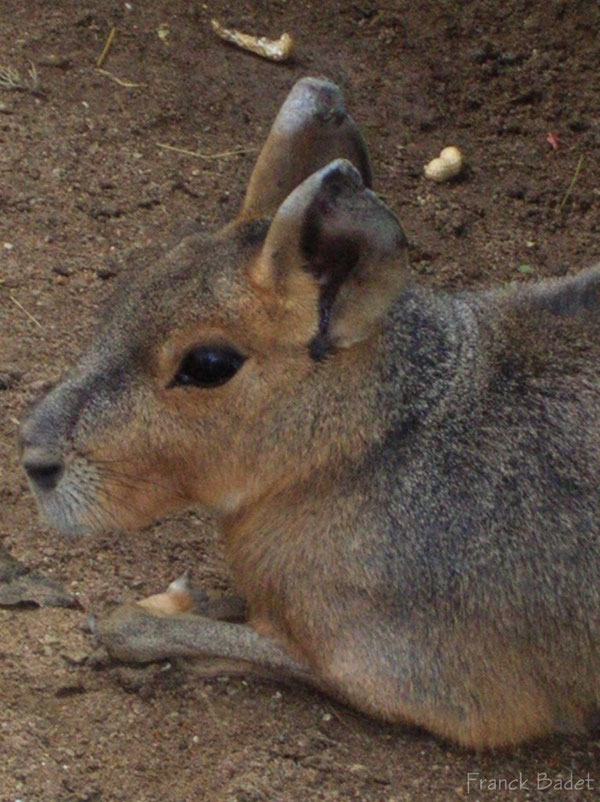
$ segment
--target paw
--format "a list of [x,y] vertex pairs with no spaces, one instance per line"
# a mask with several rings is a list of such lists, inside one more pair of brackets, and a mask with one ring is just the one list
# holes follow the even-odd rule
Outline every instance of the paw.
[[172,582],[164,593],[155,594],[138,602],[139,605],[153,614],[163,616],[172,616],[184,613],[191,613],[217,620],[242,622],[247,620],[247,610],[245,602],[242,598],[234,594],[221,595],[204,592],[190,585],[188,579],[187,572]]
[[189,587],[185,573],[169,585],[165,592],[155,594],[139,601],[121,605],[113,610],[110,614],[99,619],[90,620],[90,628],[96,638],[100,654],[106,654],[114,659],[130,663],[149,663],[169,656],[166,623],[184,613],[193,611],[196,606],[196,600]]
[[245,602],[236,596],[214,598],[190,588],[185,575],[171,583],[165,592],[148,597],[140,601],[119,606],[107,616],[90,622],[90,627],[102,652],[112,658],[127,662],[146,663],[171,657],[201,653],[211,650],[204,645],[207,628],[213,633],[216,620],[240,621],[245,619]]
[[89,622],[90,631],[95,635],[98,647],[96,654],[100,656],[100,663],[107,657],[127,662],[144,663],[160,659],[168,656],[159,645],[161,638],[161,630],[160,621],[187,612],[193,612],[198,606],[198,597],[189,587],[187,575],[184,574],[172,582],[165,592],[153,595],[137,602],[124,604],[116,608],[108,615],[99,619],[92,616]]
[[126,662],[145,663],[160,659],[168,655],[157,652],[157,642],[156,623],[158,619],[140,605],[135,603],[121,605],[116,608],[108,615],[90,622],[90,626],[96,639],[97,648],[94,654],[100,656],[106,655],[113,659]]
[[206,594],[200,594],[190,587],[187,572],[179,577],[169,584],[166,592],[153,595],[137,602],[137,606],[142,607],[152,614],[166,616],[174,615],[185,612],[197,612],[197,608],[206,599]]
[[208,596],[192,589],[189,585],[187,575],[184,574],[172,582],[165,592],[150,596],[137,602],[124,604],[116,608],[107,616],[90,621],[90,628],[96,638],[99,655],[107,655],[111,658],[126,662],[145,663],[169,658],[174,647],[173,636],[174,631],[173,622],[189,613],[199,613],[208,604]]

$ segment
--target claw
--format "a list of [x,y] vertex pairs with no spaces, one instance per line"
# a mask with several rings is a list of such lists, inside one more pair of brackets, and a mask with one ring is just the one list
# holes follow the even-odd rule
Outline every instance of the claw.
[[170,583],[167,589],[167,593],[189,592],[189,575],[187,571],[186,571],[177,578]]

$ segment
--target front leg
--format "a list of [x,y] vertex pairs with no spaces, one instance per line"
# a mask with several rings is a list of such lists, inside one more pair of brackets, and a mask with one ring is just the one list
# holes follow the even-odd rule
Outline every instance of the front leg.
[[268,637],[260,634],[247,625],[218,621],[190,611],[195,609],[195,600],[186,597],[185,592],[172,584],[166,593],[150,597],[140,602],[121,605],[106,617],[96,622],[95,631],[98,640],[111,657],[127,662],[146,663],[167,658],[195,658],[201,661],[195,672],[210,677],[220,674],[236,674],[253,675],[271,679],[300,681],[318,687],[322,686],[308,666],[296,660],[281,647]]

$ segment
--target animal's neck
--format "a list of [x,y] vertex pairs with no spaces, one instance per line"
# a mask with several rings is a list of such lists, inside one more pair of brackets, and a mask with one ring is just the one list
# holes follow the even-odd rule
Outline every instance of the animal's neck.
[[[278,463],[278,471],[265,482],[262,493],[247,498],[245,503],[225,513],[221,519],[221,529],[228,558],[241,583],[246,576],[261,576],[261,589],[246,587],[245,592],[252,597],[270,593],[276,599],[285,591],[280,587],[266,588],[276,575],[282,582],[291,553],[313,553],[329,530],[342,492],[345,510],[356,491],[359,497],[370,457],[381,448],[402,448],[402,444],[422,427],[432,425],[456,406],[456,396],[464,394],[466,385],[474,385],[482,357],[478,344],[476,319],[469,306],[453,299],[415,291],[400,301],[374,350],[370,351],[372,362],[364,367],[365,378],[362,385],[340,394],[349,399],[344,407],[324,412],[323,417],[330,446],[317,455],[308,438],[303,456],[284,453]],[[299,439],[295,428],[296,444],[306,436],[306,430]],[[322,425],[320,416],[311,425]],[[338,420],[337,434],[331,420]],[[325,442],[322,431],[316,441]]]
[[444,416],[459,392],[463,398],[468,397],[469,387],[476,393],[478,384],[486,372],[482,366],[486,358],[483,340],[488,339],[482,334],[475,312],[463,297],[435,293],[420,289],[411,289],[404,294],[392,312],[389,327],[382,340],[382,358],[379,368],[380,397],[379,408],[385,421],[386,436],[393,430],[400,436],[402,432],[411,433],[422,424]]
[[[246,477],[226,499],[227,503],[217,512],[229,521],[256,505],[270,504],[269,499],[294,498],[298,488],[309,482],[313,493],[326,494],[330,483],[334,484],[362,463],[365,456],[379,443],[390,438],[399,443],[422,426],[444,415],[444,410],[456,405],[456,397],[469,398],[469,385],[475,386],[483,358],[478,336],[477,320],[468,305],[450,296],[437,295],[419,290],[410,290],[397,304],[387,326],[373,343],[347,353],[336,355],[313,376],[300,385],[292,403],[286,406],[282,419],[265,418],[257,421],[252,441],[261,448],[247,446],[239,450],[251,456],[239,474]],[[332,371],[338,373],[337,392],[331,393]]]

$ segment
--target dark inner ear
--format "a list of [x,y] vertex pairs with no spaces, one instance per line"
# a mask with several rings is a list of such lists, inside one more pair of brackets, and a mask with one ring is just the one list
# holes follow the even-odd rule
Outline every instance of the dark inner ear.
[[333,213],[335,202],[343,187],[343,183],[333,175],[329,181],[325,180],[324,185],[307,209],[301,231],[300,242],[301,253],[306,261],[305,269],[313,275],[321,286],[319,302],[319,329],[309,346],[309,351],[312,358],[318,361],[324,359],[333,347],[328,336],[332,310],[340,288],[359,261],[361,249],[360,237],[328,232],[322,222]]

